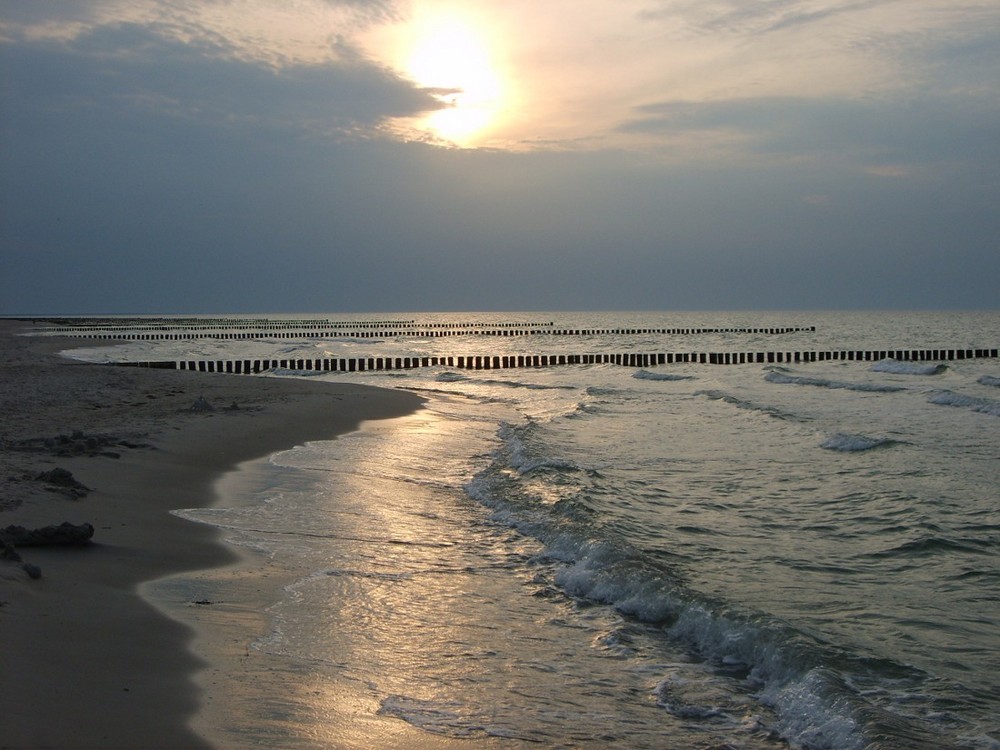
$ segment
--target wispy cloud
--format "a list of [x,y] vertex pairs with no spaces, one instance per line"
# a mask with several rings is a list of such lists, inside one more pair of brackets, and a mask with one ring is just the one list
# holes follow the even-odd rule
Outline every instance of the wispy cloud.
[[730,157],[737,151],[771,157],[837,159],[873,169],[872,163],[889,165],[898,175],[901,163],[965,162],[980,165],[1000,156],[1000,104],[958,96],[944,96],[920,101],[871,99],[751,98],[704,102],[662,102],[636,107],[634,116],[620,126],[625,133],[655,133],[676,138],[710,137],[716,142],[730,142]]

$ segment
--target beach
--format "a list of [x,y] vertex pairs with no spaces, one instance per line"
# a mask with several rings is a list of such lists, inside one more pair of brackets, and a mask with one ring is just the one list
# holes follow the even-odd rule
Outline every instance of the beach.
[[[312,440],[327,439],[357,429],[363,421],[401,416],[420,407],[418,396],[363,386],[90,365],[59,358],[58,352],[81,342],[18,335],[26,326],[14,320],[0,323],[0,384],[3,492],[0,496],[0,529],[16,524],[30,529],[61,524],[93,524],[94,534],[90,543],[17,548],[21,560],[0,562],[0,639],[4,643],[0,680],[0,748],[183,748],[212,747],[211,741],[188,725],[204,696],[193,676],[208,666],[188,648],[195,632],[147,602],[137,592],[142,583],[182,571],[234,564],[238,556],[220,542],[216,529],[171,516],[170,510],[208,505],[213,501],[213,481],[242,462]],[[72,483],[49,473],[58,468],[72,474]],[[24,564],[41,574],[33,579]]]

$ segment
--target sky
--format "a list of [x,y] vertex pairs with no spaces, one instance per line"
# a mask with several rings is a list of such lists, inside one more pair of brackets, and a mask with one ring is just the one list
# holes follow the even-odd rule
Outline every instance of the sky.
[[0,0],[0,315],[537,310],[999,309],[1000,305],[1000,2],[994,0],[25,0]]

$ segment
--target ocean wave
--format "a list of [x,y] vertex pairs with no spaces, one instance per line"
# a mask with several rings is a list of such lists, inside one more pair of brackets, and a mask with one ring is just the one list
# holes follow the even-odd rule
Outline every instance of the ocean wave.
[[579,471],[579,467],[571,462],[553,458],[541,458],[532,460],[526,460],[516,468],[520,474],[527,474],[538,471],[548,469],[558,471],[572,472]]
[[441,382],[460,382],[469,380],[468,376],[461,373],[450,371],[446,371],[438,374],[435,378],[436,381]]
[[959,394],[951,391],[938,391],[929,397],[928,402],[933,404],[967,408],[975,412],[987,414],[993,416],[1000,416],[1000,402],[990,399]]
[[[497,511],[494,516],[543,543],[543,552],[535,556],[536,566],[546,562],[553,566],[554,583],[565,594],[579,600],[610,606],[627,618],[663,627],[675,642],[686,644],[710,669],[747,675],[746,684],[763,695],[783,736],[794,745],[856,750],[864,746],[864,736],[853,716],[853,698],[846,689],[834,695],[824,695],[812,674],[825,648],[785,624],[729,611],[691,591],[670,567],[585,526],[575,529],[553,517],[545,518],[536,505],[522,505],[508,493],[510,487],[492,485],[488,470],[474,488],[480,500]],[[680,716],[726,720],[725,701],[714,691],[697,695],[679,692],[678,684],[666,678],[653,693],[660,707]]]
[[534,455],[525,438],[525,429],[530,429],[533,423],[529,423],[525,428],[519,428],[505,422],[497,433],[505,443],[508,449],[507,458],[508,465],[520,475],[524,475],[544,469],[573,472],[581,470],[573,462],[549,456]]
[[712,400],[720,400],[735,407],[740,409],[758,412],[774,418],[786,420],[793,420],[797,418],[790,414],[774,407],[759,405],[718,390],[705,390],[703,391],[698,391],[693,395],[700,395]]
[[[855,717],[856,706],[865,702],[822,664],[837,657],[824,657],[825,648],[789,626],[763,618],[728,611],[686,589],[667,572],[656,569],[632,554],[617,555],[613,544],[589,542],[578,545],[579,558],[563,567],[556,577],[557,584],[571,596],[612,606],[624,616],[663,626],[674,641],[687,643],[693,652],[722,672],[744,674],[749,685],[755,686],[759,697],[776,712],[776,725],[781,735],[794,746],[861,750],[866,742],[861,724]],[[675,685],[661,682],[656,691],[657,703],[685,718],[708,718],[725,716],[725,710],[717,701],[695,701],[676,694]]]
[[865,392],[896,392],[908,390],[904,387],[881,384],[861,383],[851,383],[827,379],[788,375],[782,372],[772,371],[765,375],[765,381],[777,384],[785,384],[806,385],[834,389],[842,389]]
[[[858,750],[870,744],[869,732],[896,717],[850,686],[853,669],[868,670],[861,657],[850,657],[786,623],[763,614],[740,611],[728,604],[693,590],[670,563],[641,551],[585,517],[568,515],[554,507],[542,507],[526,494],[506,467],[524,460],[515,455],[525,450],[519,440],[530,435],[533,424],[518,426],[507,425],[504,447],[493,464],[478,475],[467,487],[470,497],[493,509],[493,519],[537,540],[543,548],[530,561],[535,570],[549,570],[552,583],[566,595],[579,600],[612,607],[625,618],[662,628],[675,643],[683,644],[719,676],[739,675],[739,680],[774,716],[766,721],[793,747]],[[732,713],[722,691],[689,692],[667,676],[656,688],[653,697],[662,708],[680,716],[728,722]],[[894,662],[891,667],[919,684],[919,676]]]
[[996,387],[1000,387],[1000,376],[983,375],[977,379],[977,383],[984,385]]
[[942,364],[931,364],[905,361],[901,361],[889,358],[877,362],[870,367],[868,371],[891,373],[895,374],[916,375],[928,376],[941,374],[948,369],[946,365]]
[[897,557],[924,557],[941,554],[958,553],[979,555],[984,554],[990,554],[996,546],[997,540],[993,538],[961,538],[955,539],[942,536],[925,536],[896,546],[892,548],[871,553],[867,556],[874,558]]
[[846,452],[857,452],[870,450],[876,448],[897,444],[897,441],[882,437],[871,437],[858,434],[836,433],[822,442],[820,447],[825,449]]
[[659,373],[641,369],[635,372],[632,377],[636,379],[656,381],[672,381],[693,380],[694,376],[681,375],[668,373]]

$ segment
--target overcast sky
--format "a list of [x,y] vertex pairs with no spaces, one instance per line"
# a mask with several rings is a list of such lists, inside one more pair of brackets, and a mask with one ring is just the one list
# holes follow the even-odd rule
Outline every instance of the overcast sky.
[[0,0],[0,314],[298,312],[477,310],[939,309],[1000,307],[1000,2],[994,0],[54,0]]

